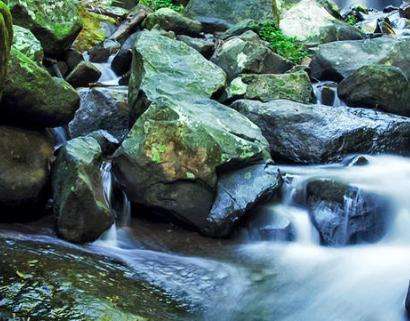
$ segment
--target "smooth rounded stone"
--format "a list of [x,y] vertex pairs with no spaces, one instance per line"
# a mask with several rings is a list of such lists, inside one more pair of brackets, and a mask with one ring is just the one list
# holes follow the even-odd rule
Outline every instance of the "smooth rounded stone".
[[227,25],[234,24],[246,19],[264,20],[268,19],[272,19],[278,22],[279,18],[278,12],[275,0],[243,0],[239,1],[223,0],[190,0],[185,10],[185,14],[189,17],[194,18],[202,22],[203,20],[212,18],[219,20]]
[[189,46],[193,48],[202,54],[205,58],[209,59],[212,55],[214,51],[215,47],[215,41],[212,37],[206,38],[196,38],[184,35],[181,35],[177,36],[177,40],[179,40],[185,43]]
[[70,48],[70,49],[66,51],[64,58],[65,61],[68,67],[68,69],[70,72],[75,69],[75,67],[85,60],[83,56],[80,52],[73,48]]
[[364,166],[369,164],[369,161],[366,156],[362,155],[353,155],[345,158],[342,162],[342,164],[346,165],[347,167],[358,166]]
[[[235,111],[210,99],[202,98],[194,100],[189,95],[184,100],[164,96],[153,101],[148,109],[138,118],[131,131],[113,157],[113,167],[115,175],[131,200],[149,207],[163,210],[171,217],[175,218],[200,230],[209,226],[208,216],[211,210],[218,185],[218,169],[226,171],[241,167],[245,167],[255,161],[269,158],[266,141],[257,126]],[[257,199],[257,195],[253,194],[246,197]]]
[[156,26],[158,26],[162,29],[166,31],[172,31],[176,34],[183,35],[189,35],[194,36],[199,35],[202,31],[202,26],[200,22],[193,20],[182,15],[169,8],[162,8],[148,15],[143,24],[144,27],[150,30]]
[[375,242],[381,239],[385,235],[392,220],[392,206],[386,198],[375,193],[364,190],[348,184],[330,179],[315,179],[307,183],[306,188],[306,200],[310,216],[313,223],[319,232],[323,244],[337,246],[366,242]]
[[58,127],[68,123],[72,118],[79,104],[79,97],[74,88],[62,79],[51,77],[49,73],[35,62],[16,49],[12,48],[11,55],[11,59],[9,63],[9,70],[4,89],[2,104],[0,108],[0,112],[2,120],[6,120],[14,124],[19,124],[37,127]]
[[45,132],[40,132],[4,126],[0,126],[0,221],[17,221],[20,219],[32,219],[38,216],[44,208],[47,200],[50,166],[53,156],[53,152],[52,139],[47,136]]
[[141,93],[145,96],[148,101],[154,101],[158,98],[164,96],[192,96],[196,98],[202,97],[206,98],[210,97],[224,88],[226,84],[226,76],[223,70],[211,62],[207,60],[198,52],[184,43],[161,35],[157,32],[153,31],[145,31],[140,33],[133,49],[133,61],[132,70],[129,87],[129,103],[132,109],[136,111],[139,115],[145,110],[146,106],[141,106]]
[[127,73],[127,72],[131,70],[132,58],[132,50],[128,50],[120,49],[113,59],[111,66],[112,70],[118,75],[123,75]]
[[113,224],[114,219],[104,198],[103,191],[103,184],[100,172],[100,167],[102,163],[102,151],[97,140],[91,137],[79,137],[69,141],[63,146],[59,150],[56,161],[53,166],[52,180],[53,198],[53,209],[57,222],[57,232],[63,238],[69,241],[79,243],[91,242],[95,240]]
[[133,114],[128,105],[128,92],[127,87],[120,86],[106,88],[105,87],[83,88],[78,90],[79,95],[81,100],[80,107],[75,114],[74,118],[69,124],[69,132],[71,137],[83,136],[97,130],[105,130],[121,142],[124,139],[134,121]]
[[105,130],[97,130],[87,134],[87,137],[91,137],[95,139],[98,143],[100,146],[103,156],[111,156],[120,145],[120,143],[118,139]]
[[16,25],[13,25],[13,47],[15,48],[37,63],[41,64],[44,57],[44,54],[42,46],[40,42],[33,34],[30,30]]
[[394,153],[406,155],[410,155],[410,119],[403,117],[362,108],[352,108],[346,107],[338,108],[322,105],[310,105],[284,100],[276,100],[265,103],[248,100],[240,100],[233,103],[231,107],[245,115],[254,123],[260,127],[264,136],[269,141],[271,154],[274,160],[299,163],[324,163],[340,161],[347,155],[357,153],[371,154],[384,153]]
[[28,29],[40,40],[46,54],[50,56],[59,55],[69,48],[83,27],[76,3],[70,0],[45,0],[41,1],[25,0],[9,0],[8,2],[13,18],[13,23]]
[[12,17],[11,16],[7,6],[0,0],[0,100],[3,89],[3,85],[6,77],[7,71],[8,61],[10,57],[10,51],[13,39]]
[[311,78],[319,80],[333,80],[340,81],[349,76],[358,69],[364,66],[377,64],[393,66],[399,67],[409,80],[410,74],[410,37],[394,37],[384,36],[378,38],[350,41],[341,41],[320,45],[310,65],[311,71]]
[[76,88],[81,87],[88,87],[89,84],[97,82],[101,76],[101,72],[93,63],[84,61],[77,65],[73,71],[66,77],[66,81]]
[[[2,254],[0,260],[0,284],[2,300],[1,317],[5,320],[30,320],[57,321],[66,320],[89,321],[187,321],[192,319],[182,306],[166,296],[154,286],[144,280],[144,274],[140,269],[136,270],[116,260],[92,253],[77,247],[70,246],[59,240],[48,237],[41,238],[9,234],[0,235],[0,250]],[[140,256],[142,266],[149,266],[149,257],[144,258]]]
[[258,100],[264,102],[277,99],[285,99],[292,100],[297,102],[306,103],[312,102],[313,98],[313,88],[310,82],[309,76],[306,72],[302,71],[300,72],[281,74],[267,74],[257,75],[255,74],[243,75],[233,81],[228,89],[229,96]]
[[400,68],[386,65],[368,65],[360,68],[342,81],[338,87],[338,96],[342,99],[350,106],[367,107],[381,109],[387,112],[405,116],[410,116],[410,82]]
[[344,40],[354,40],[363,39],[363,34],[356,28],[335,18],[327,9],[325,5],[316,0],[301,0],[283,13],[280,20],[280,28],[286,36],[294,37],[309,46],[315,46],[322,43]]
[[259,39],[255,41],[241,39],[241,37],[233,37],[218,47],[211,59],[211,61],[222,68],[226,73],[229,79],[231,80],[237,77],[241,74],[278,74],[283,73],[293,67],[292,63],[284,58],[276,54],[263,42]]
[[207,235],[215,237],[225,237],[230,235],[233,229],[245,215],[258,206],[270,200],[280,189],[282,181],[277,167],[269,163],[262,163],[225,173],[219,175],[215,200],[207,219],[207,224],[200,230]]
[[99,63],[103,63],[108,61],[109,57],[117,52],[118,52],[121,47],[120,43],[116,41],[108,39],[102,43],[97,45],[94,47],[88,52],[90,61],[92,62]]

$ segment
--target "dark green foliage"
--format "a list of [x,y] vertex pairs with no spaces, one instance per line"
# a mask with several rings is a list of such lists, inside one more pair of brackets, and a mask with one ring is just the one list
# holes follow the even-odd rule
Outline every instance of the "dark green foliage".
[[268,42],[273,50],[278,54],[296,64],[300,63],[304,58],[308,56],[308,52],[305,50],[304,46],[297,41],[296,38],[284,35],[280,29],[276,27],[276,25],[273,20],[269,20],[261,23],[256,27],[256,31],[262,39]]
[[181,5],[177,5],[172,2],[172,0],[140,0],[140,2],[138,3],[145,5],[149,7],[153,10],[157,10],[163,8],[170,8],[178,12],[180,12],[185,8]]
[[354,15],[350,15],[346,18],[345,22],[350,25],[354,26],[358,21],[358,20]]

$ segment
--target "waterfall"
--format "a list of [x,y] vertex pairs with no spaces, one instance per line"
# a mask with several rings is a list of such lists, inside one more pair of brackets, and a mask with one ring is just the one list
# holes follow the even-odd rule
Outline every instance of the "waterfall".
[[68,136],[64,127],[57,127],[51,129],[55,142],[55,149],[57,149],[63,145],[65,145],[67,141],[68,137]]

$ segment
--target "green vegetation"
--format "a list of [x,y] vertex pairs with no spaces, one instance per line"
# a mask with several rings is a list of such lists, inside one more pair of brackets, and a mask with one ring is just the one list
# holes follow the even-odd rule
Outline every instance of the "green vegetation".
[[256,27],[256,31],[262,39],[268,42],[273,50],[278,54],[288,59],[296,64],[300,63],[302,60],[308,56],[308,52],[305,49],[303,45],[298,42],[296,38],[287,36],[283,34],[281,30],[277,27],[274,21],[266,21],[261,23]]
[[346,18],[345,22],[350,25],[354,26],[358,21],[358,20],[354,15],[350,15]]
[[147,6],[153,10],[155,11],[156,10],[163,8],[170,8],[178,12],[182,12],[184,8],[182,5],[177,5],[173,4],[172,0],[140,0],[140,2],[139,3]]

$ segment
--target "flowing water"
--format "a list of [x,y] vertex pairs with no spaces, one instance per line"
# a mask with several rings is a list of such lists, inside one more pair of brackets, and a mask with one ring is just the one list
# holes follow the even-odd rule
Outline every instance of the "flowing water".
[[386,7],[390,5],[395,6],[399,6],[402,2],[402,0],[335,0],[336,3],[342,8],[347,8],[347,7],[360,5],[364,6],[368,8],[372,8],[378,10],[382,10]]

